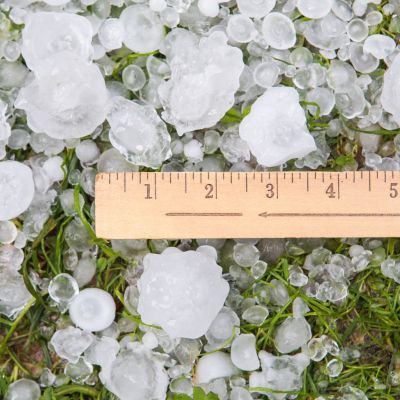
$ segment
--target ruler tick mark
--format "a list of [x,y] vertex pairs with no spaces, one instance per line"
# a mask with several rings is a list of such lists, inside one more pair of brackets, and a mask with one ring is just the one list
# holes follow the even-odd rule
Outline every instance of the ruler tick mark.
[[126,174],[124,171],[124,192],[126,192]]
[[340,176],[338,173],[337,178],[338,194],[338,201],[340,198]]
[[279,177],[277,173],[276,175],[276,197],[278,200],[279,196]]
[[368,190],[371,191],[371,171],[368,171]]
[[245,177],[245,191],[248,192],[248,176],[246,172]]
[[184,182],[185,184],[185,193],[187,193],[187,175],[185,174]]
[[306,174],[306,187],[308,193],[309,191],[309,174]]
[[154,177],[154,196],[156,200],[157,198],[157,175],[155,172]]

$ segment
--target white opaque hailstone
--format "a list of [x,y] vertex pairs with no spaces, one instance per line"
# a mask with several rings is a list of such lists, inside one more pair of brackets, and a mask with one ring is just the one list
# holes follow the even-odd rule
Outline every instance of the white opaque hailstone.
[[137,342],[133,342],[128,344],[127,350],[121,351],[113,360],[110,366],[101,370],[100,377],[102,383],[121,400],[165,400],[166,394],[169,381],[167,373],[164,368],[164,360],[145,346]]
[[229,38],[239,43],[246,43],[250,42],[254,38],[257,33],[252,20],[248,17],[239,14],[235,14],[229,18],[228,23],[226,30]]
[[164,10],[167,6],[167,4],[166,0],[150,0],[149,2],[149,6],[152,10],[156,12],[160,12]]
[[171,69],[171,79],[160,86],[158,90],[162,104],[165,110],[162,114],[165,121],[174,125],[179,135],[196,130],[210,127],[216,124],[234,104],[234,95],[240,85],[239,79],[244,67],[242,51],[227,44],[227,38],[223,32],[214,32],[208,37],[202,38],[198,45],[178,36],[172,41],[175,36],[171,35],[168,53],[174,56],[169,62]]
[[129,65],[123,70],[122,75],[122,82],[126,88],[132,91],[136,91],[141,90],[144,86],[146,82],[146,77],[144,71],[139,66],[135,65]]
[[299,348],[308,342],[312,338],[311,328],[305,318],[301,316],[302,317],[288,317],[276,330],[274,339],[276,348],[281,353],[285,354],[290,353],[295,350]]
[[35,132],[43,132],[52,138],[61,139],[79,138],[91,133],[105,120],[105,107],[108,96],[103,76],[96,65],[89,63],[69,52],[61,52],[49,57],[35,67],[35,78],[28,85],[21,89],[15,103],[16,107],[26,111],[28,126]]
[[335,98],[334,94],[331,89],[326,88],[322,88],[318,87],[318,88],[313,89],[307,93],[306,97],[306,101],[310,103],[315,103],[319,105],[319,109],[313,105],[308,105],[308,109],[311,114],[315,116],[319,110],[319,115],[324,116],[322,115],[327,115],[331,112],[335,105]]
[[72,13],[42,12],[38,12],[29,14],[25,22],[25,26],[22,32],[22,54],[27,65],[32,70],[36,70],[39,64],[45,59],[59,52],[68,51],[81,58],[85,61],[89,61],[92,56],[92,27],[86,18]]
[[44,171],[49,178],[51,182],[58,182],[64,179],[64,172],[62,168],[62,164],[64,163],[64,159],[59,156],[55,156],[49,158],[44,162],[42,167]]
[[237,0],[237,3],[240,13],[248,17],[257,18],[259,19],[262,18],[272,11],[276,4],[276,0]]
[[308,18],[317,19],[322,18],[329,14],[333,4],[333,0],[297,0],[297,7],[301,14]]
[[33,199],[35,190],[32,171],[29,167],[24,164],[17,161],[8,160],[0,162],[0,185],[1,189],[0,194],[0,221],[10,220],[17,217],[25,211],[27,210]]
[[197,140],[193,139],[188,142],[184,144],[183,151],[188,160],[192,161],[193,162],[198,162],[202,161],[204,156],[203,147],[201,143]]
[[368,36],[369,30],[368,26],[365,21],[362,20],[362,19],[356,18],[349,22],[346,28],[349,36],[352,41],[359,42],[363,41]]
[[176,27],[179,24],[180,20],[180,15],[175,8],[171,7],[167,7],[162,11],[160,13],[160,18],[163,24],[171,29]]
[[120,20],[123,26],[124,34],[123,43],[132,51],[140,53],[148,53],[159,49],[164,37],[164,28],[157,14],[146,5],[142,4],[136,4],[128,7],[123,10],[120,16]]
[[379,60],[369,53],[364,52],[362,43],[352,43],[350,46],[350,60],[355,70],[362,73],[370,73],[374,71],[378,68],[379,64]]
[[17,238],[18,232],[17,228],[13,222],[9,221],[0,221],[0,243],[5,244],[9,244],[13,242]]
[[95,332],[106,329],[115,320],[116,307],[115,303],[111,295],[105,291],[97,288],[88,288],[81,291],[74,299],[70,305],[69,312],[71,319],[75,325],[88,331]]
[[382,92],[380,100],[384,110],[393,115],[394,120],[400,125],[400,86],[398,85],[400,73],[400,55],[397,55],[390,66],[386,71],[384,75],[384,80]]
[[20,379],[10,384],[5,395],[4,400],[39,400],[41,393],[40,387],[35,381],[28,379]]
[[154,333],[150,331],[145,333],[142,338],[142,342],[147,348],[151,349],[155,349],[158,345],[158,341],[157,337]]
[[84,331],[80,329],[72,327],[69,327],[64,329],[58,330],[54,333],[50,341],[50,343],[53,347],[58,356],[69,361],[69,362],[76,363],[83,352],[93,343],[94,337],[90,332]]
[[207,354],[200,358],[197,364],[195,376],[195,383],[200,384],[208,383],[215,379],[220,378],[229,377],[237,373],[238,371],[232,362],[229,354],[219,351],[213,353]]
[[108,51],[118,49],[122,47],[122,43],[124,36],[124,28],[120,20],[116,18],[111,18],[104,20],[99,29],[98,36],[100,42],[103,47]]
[[252,371],[258,369],[260,365],[256,350],[256,337],[252,334],[242,334],[237,336],[232,343],[231,350],[231,359],[234,365],[238,368],[245,371]]
[[79,292],[79,288],[77,283],[75,279],[70,275],[66,273],[61,273],[54,277],[50,282],[48,287],[48,291],[49,295],[56,303],[63,304],[68,304],[77,296]]
[[255,69],[253,75],[254,80],[256,84],[264,88],[268,88],[274,86],[278,79],[280,73],[280,69],[276,63],[269,61],[265,62],[261,62]]
[[114,97],[107,113],[107,119],[111,128],[109,136],[112,145],[130,162],[138,165],[142,165],[153,168],[157,168],[167,159],[172,155],[170,147],[171,139],[166,126],[152,106],[139,104],[121,97]]
[[265,307],[261,305],[253,305],[248,308],[243,312],[242,316],[243,320],[255,325],[258,326],[262,325],[264,321],[265,321],[269,314],[269,310]]
[[244,118],[239,127],[240,137],[247,142],[251,151],[257,159],[260,164],[268,167],[280,165],[291,159],[303,157],[316,149],[314,139],[309,132],[306,125],[306,118],[304,112],[299,103],[299,94],[294,88],[284,87],[275,87],[269,89],[261,96],[253,104],[249,115]]
[[75,149],[75,153],[77,157],[83,164],[90,165],[95,163],[99,157],[100,155],[100,151],[96,144],[93,140],[86,140],[82,141],[77,145]]
[[296,33],[294,25],[291,19],[287,17],[287,16],[277,12],[272,12],[265,17],[262,23],[262,34],[265,41],[268,45],[275,49],[282,50],[288,49],[294,46],[296,42]]
[[[266,388],[270,390],[284,392],[279,394],[273,394],[272,400],[282,400],[286,398],[285,392],[292,392],[301,390],[302,386],[302,373],[309,364],[310,360],[304,353],[300,353],[293,356],[275,356],[264,351],[260,351],[259,356],[262,368],[262,372],[252,372],[249,379],[249,386],[253,388]],[[260,390],[261,395],[265,393]]]
[[219,4],[217,0],[199,0],[198,3],[198,8],[199,10],[204,16],[213,18],[217,16],[219,12]]
[[383,59],[391,55],[394,51],[396,47],[396,43],[391,37],[384,35],[379,34],[375,34],[368,37],[365,41],[363,47],[364,52],[367,53],[372,54],[375,58],[379,59]]
[[174,337],[197,338],[204,335],[222,307],[229,291],[229,285],[222,277],[222,268],[216,264],[216,257],[201,251],[201,245],[200,250],[183,252],[174,248],[167,248],[162,254],[147,254],[143,260],[144,271],[138,283],[138,287],[140,292],[138,310],[143,322],[160,326],[170,335]]

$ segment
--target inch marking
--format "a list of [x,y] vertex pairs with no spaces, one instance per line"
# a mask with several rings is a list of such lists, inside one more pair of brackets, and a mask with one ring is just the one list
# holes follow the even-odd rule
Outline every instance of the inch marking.
[[196,216],[205,217],[212,216],[233,217],[238,217],[243,216],[243,213],[217,212],[169,212],[164,214],[169,217],[191,217]]

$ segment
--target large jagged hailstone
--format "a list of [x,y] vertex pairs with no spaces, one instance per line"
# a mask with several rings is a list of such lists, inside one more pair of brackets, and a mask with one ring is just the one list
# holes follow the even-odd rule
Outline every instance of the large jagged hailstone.
[[123,41],[126,47],[135,52],[140,53],[148,53],[159,49],[164,36],[164,30],[163,25],[157,14],[146,5],[142,4],[136,4],[125,8],[121,14],[120,19],[124,29],[124,36]]
[[33,199],[34,195],[34,184],[32,171],[29,167],[22,163],[15,161],[0,161],[0,221],[9,220],[17,217],[25,211],[26,211]]
[[155,168],[159,167],[163,162],[172,155],[170,147],[171,139],[165,123],[161,120],[153,107],[148,105],[141,105],[121,97],[116,97],[112,99],[112,104],[107,115],[107,120],[111,127],[109,137],[112,144],[129,162],[139,165]]
[[239,127],[239,131],[241,138],[247,142],[252,153],[256,157],[259,164],[269,167],[280,165],[291,159],[303,157],[316,149],[316,145],[313,138],[307,129],[305,114],[299,103],[299,97],[298,93],[294,88],[284,87],[275,87],[269,89],[261,96],[256,100],[252,107],[249,115],[244,118]]
[[73,300],[70,305],[69,310],[70,316],[75,325],[87,331],[95,332],[103,330],[111,325],[115,318],[116,308],[115,303],[111,295],[107,292],[101,289],[95,288],[88,288],[81,291]]
[[137,342],[129,344],[128,349],[119,353],[110,366],[105,369],[103,368],[100,376],[105,386],[121,400],[165,400],[169,380],[162,359],[145,346]]
[[144,272],[137,284],[140,292],[138,310],[143,322],[160,326],[169,334],[174,337],[197,338],[205,334],[222,307],[229,291],[229,285],[222,277],[222,268],[216,264],[216,256],[209,246],[201,246],[195,251],[189,251],[183,252],[175,248],[168,248],[161,254],[147,254],[144,259]]
[[22,34],[22,44],[21,51],[27,65],[31,70],[35,70],[42,61],[48,57],[58,52],[67,51],[72,53],[86,61],[91,59],[93,51],[92,44],[92,26],[86,18],[72,13],[42,12],[28,14]]
[[35,78],[26,87],[22,88],[15,103],[16,107],[25,110],[29,126],[34,132],[45,133],[52,138],[61,139],[79,138],[90,134],[105,120],[107,93],[104,79],[98,67],[93,64],[89,64],[73,54],[68,52],[61,52],[48,57],[36,67]]
[[234,104],[234,96],[239,87],[239,79],[244,67],[241,50],[227,44],[227,38],[223,32],[214,32],[208,37],[201,39],[198,45],[194,44],[185,44],[178,40],[171,45],[180,47],[168,50],[175,56],[170,60],[171,74],[171,79],[160,86],[159,93],[164,109],[162,116],[165,120],[175,126],[179,135],[195,130],[210,127],[216,124]]
[[383,107],[387,112],[392,114],[395,121],[400,125],[400,59],[400,55],[397,55],[392,63],[385,73],[383,87],[381,97],[381,103]]

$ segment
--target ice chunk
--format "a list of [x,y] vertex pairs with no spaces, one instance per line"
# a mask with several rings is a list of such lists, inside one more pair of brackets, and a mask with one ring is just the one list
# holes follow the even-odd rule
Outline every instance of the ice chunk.
[[144,86],[146,82],[146,77],[144,71],[139,66],[135,65],[129,65],[122,71],[122,81],[127,89],[132,91],[136,91],[141,90]]
[[100,42],[107,51],[114,50],[122,47],[122,43],[124,36],[124,28],[120,20],[116,18],[109,18],[104,21],[100,27],[98,34],[99,40]]
[[332,378],[337,377],[339,376],[343,369],[343,363],[341,360],[335,359],[333,359],[329,361],[326,366],[326,372],[328,376]]
[[0,162],[0,185],[1,189],[0,194],[0,221],[10,220],[17,217],[25,211],[27,210],[33,199],[35,190],[32,171],[28,166],[16,161],[9,160]]
[[268,316],[269,315],[269,311],[266,307],[259,305],[253,305],[246,309],[243,314],[242,317],[244,320],[252,324],[259,326],[263,323]]
[[276,330],[274,339],[277,350],[281,353],[285,354],[290,353],[299,348],[309,341],[312,337],[311,328],[310,326],[304,317],[288,317]]
[[35,79],[25,87],[21,89],[15,103],[16,107],[25,110],[29,127],[36,132],[45,132],[48,136],[58,139],[68,139],[82,137],[93,132],[97,126],[105,120],[105,107],[107,99],[107,92],[104,79],[98,67],[93,64],[89,64],[75,55],[68,52],[61,52],[49,57],[35,67]]
[[32,70],[36,70],[41,62],[47,58],[57,53],[66,51],[72,53],[87,62],[91,59],[93,51],[91,42],[92,40],[92,27],[88,20],[84,17],[72,13],[60,12],[38,12],[29,14],[26,19],[24,28],[22,32],[22,54],[27,65]]
[[207,354],[200,358],[197,365],[196,369],[195,382],[201,384],[208,383],[215,379],[225,377],[229,377],[233,375],[238,372],[236,368],[233,364],[229,355],[226,353],[219,351],[213,353]]
[[220,348],[229,346],[230,340],[234,335],[239,333],[240,320],[236,313],[228,307],[223,307],[222,309],[212,323],[205,335],[208,342],[205,346],[205,350],[209,352]]
[[27,379],[20,379],[10,384],[6,393],[4,400],[39,400],[41,393],[39,385],[35,381]]
[[256,37],[257,33],[253,22],[250,18],[239,14],[237,14],[230,17],[228,21],[227,29],[226,30],[229,38],[239,43],[247,43]]
[[246,16],[260,19],[267,15],[275,6],[277,0],[237,0],[237,2],[240,13]]
[[96,288],[88,288],[81,291],[74,299],[70,305],[69,310],[70,316],[75,325],[85,330],[95,332],[103,330],[110,326],[115,319],[116,307],[114,300],[110,294],[103,290]]
[[219,12],[219,4],[217,0],[198,0],[198,7],[200,12],[205,16],[213,18],[217,16]]
[[241,138],[247,142],[252,153],[256,156],[257,160],[260,164],[268,167],[280,165],[291,159],[303,157],[312,151],[316,150],[316,146],[313,138],[310,134],[306,125],[306,120],[304,112],[299,103],[299,96],[297,92],[294,88],[284,87],[275,87],[269,89],[261,96],[256,100],[252,107],[250,114],[244,118],[240,125],[239,130]]
[[94,337],[91,333],[82,330],[78,328],[68,327],[68,328],[59,330],[55,332],[50,341],[50,343],[53,347],[58,356],[71,362],[74,363],[78,361],[81,354],[93,343]]
[[363,20],[359,18],[353,18],[347,25],[346,29],[349,36],[351,40],[356,42],[360,42],[367,38],[369,31],[369,29],[367,23]]
[[147,254],[144,259],[144,271],[138,283],[140,293],[138,309],[144,323],[160,325],[169,334],[176,337],[197,338],[204,335],[222,307],[229,291],[229,285],[222,277],[222,269],[216,263],[216,259],[201,251],[190,251],[182,252],[177,249],[168,248],[161,254]]
[[72,379],[70,381],[81,384],[85,383],[93,372],[93,366],[86,361],[83,357],[80,357],[76,363],[72,363],[70,362],[66,364],[64,371],[65,375]]
[[85,359],[89,362],[96,365],[100,365],[102,368],[106,368],[111,365],[112,362],[116,357],[120,349],[120,344],[114,339],[110,337],[104,336],[99,338],[95,336],[93,343],[86,349],[85,354]]
[[168,384],[168,376],[164,368],[163,362],[158,358],[156,354],[143,345],[135,342],[128,349],[120,353],[112,363],[109,369],[102,369],[100,376],[102,381],[108,389],[122,400],[141,400],[145,399],[158,400],[164,400],[166,397],[166,392]]
[[120,20],[123,26],[124,32],[123,41],[126,47],[135,52],[142,53],[148,53],[159,49],[161,45],[164,35],[164,28],[157,14],[146,5],[142,4],[136,4],[128,7],[123,10],[120,16]]
[[132,101],[119,97],[115,97],[107,114],[107,119],[111,127],[110,136],[110,140],[112,144],[129,162],[153,168],[157,168],[167,159],[172,155],[170,147],[171,139],[165,124],[159,117],[154,108],[148,105],[140,105]]
[[309,18],[313,19],[317,19],[325,17],[330,11],[332,7],[333,0],[297,0],[297,7],[301,14]]
[[0,243],[3,244],[8,244],[12,243],[16,239],[18,235],[18,231],[14,223],[10,221],[0,221]]
[[[291,356],[275,356],[262,350],[259,354],[262,368],[262,372],[254,372],[250,375],[249,382],[250,388],[258,388],[256,387],[266,388],[270,390],[285,392],[297,391],[301,389],[302,385],[302,373],[309,364],[310,360],[305,354],[301,353]],[[270,400],[282,400],[286,398],[286,393],[266,393],[266,394]],[[257,390],[253,390],[253,392],[257,392]],[[263,394],[265,392],[259,392]]]
[[375,34],[368,37],[365,41],[363,47],[364,52],[367,53],[372,54],[375,58],[379,59],[383,59],[387,57],[393,53],[396,47],[396,43],[391,37],[384,35],[379,34]]
[[250,151],[247,144],[239,135],[238,129],[237,127],[233,127],[225,130],[220,140],[220,149],[222,153],[227,160],[232,163],[236,163],[250,160]]
[[296,42],[296,33],[294,25],[291,19],[285,15],[277,12],[272,12],[265,17],[262,23],[262,34],[265,41],[268,45],[275,49],[282,50],[288,49],[294,46]]
[[0,313],[12,319],[14,319],[22,310],[26,304],[32,297],[26,288],[23,278],[17,271],[10,268],[0,267]]
[[249,243],[236,243],[233,249],[233,258],[235,262],[239,265],[243,267],[247,267],[252,266],[259,260],[260,253],[256,246]]
[[170,43],[171,48],[169,52],[175,56],[170,60],[171,74],[171,79],[159,87],[160,99],[165,111],[161,114],[165,120],[175,126],[179,135],[191,131],[210,127],[216,124],[234,104],[234,95],[239,87],[239,78],[244,67],[241,50],[227,44],[227,38],[223,32],[214,32],[208,37],[203,37],[198,45],[186,43],[181,40],[176,40]]
[[0,99],[0,141],[7,141],[11,134],[11,130],[10,126],[7,121],[7,109],[8,107],[6,103]]
[[252,334],[242,334],[235,338],[232,344],[231,351],[231,358],[234,365],[238,368],[245,371],[252,371],[258,369],[260,365],[256,350],[256,337]]
[[394,280],[398,283],[400,284],[400,262],[390,258],[387,259],[381,263],[381,271],[383,275]]

